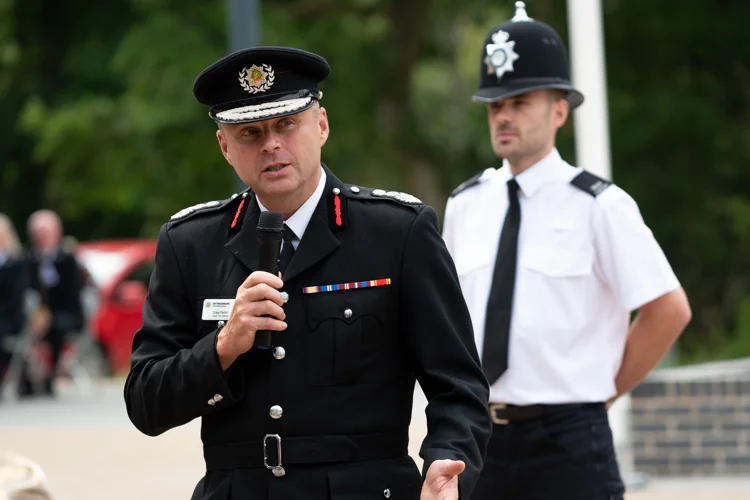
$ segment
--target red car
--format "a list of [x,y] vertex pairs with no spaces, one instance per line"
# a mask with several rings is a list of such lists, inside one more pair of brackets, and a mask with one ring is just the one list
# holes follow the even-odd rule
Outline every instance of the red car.
[[76,253],[78,260],[86,270],[97,289],[97,293],[84,295],[84,308],[89,317],[89,328],[106,359],[109,371],[113,373],[126,373],[129,368],[129,358],[134,333],[142,324],[142,309],[147,293],[149,280],[154,267],[156,241],[144,239],[80,241]]

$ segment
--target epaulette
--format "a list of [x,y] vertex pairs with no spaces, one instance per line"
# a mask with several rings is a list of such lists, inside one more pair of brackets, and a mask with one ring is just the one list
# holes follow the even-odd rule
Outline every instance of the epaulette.
[[594,197],[596,197],[613,184],[612,182],[602,178],[585,170],[583,170],[571,180],[571,184]]
[[347,189],[347,197],[355,199],[386,200],[395,201],[405,205],[411,206],[422,205],[423,203],[421,200],[410,194],[396,191],[386,191],[382,189],[374,189],[353,185],[346,185]]
[[247,196],[247,194],[250,190],[249,189],[241,193],[234,193],[231,197],[224,200],[201,203],[183,209],[176,213],[170,217],[170,222],[183,221],[197,214],[211,212],[219,210],[227,206],[237,198]]
[[470,188],[480,183],[482,175],[485,173],[483,171],[476,174],[462,183],[458,186],[450,193],[449,197],[453,197],[457,195],[465,190]]

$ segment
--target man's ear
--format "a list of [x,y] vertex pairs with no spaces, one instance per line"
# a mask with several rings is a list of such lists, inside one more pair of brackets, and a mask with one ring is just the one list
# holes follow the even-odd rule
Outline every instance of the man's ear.
[[321,106],[318,111],[318,124],[320,132],[320,143],[321,147],[325,144],[330,133],[329,123],[328,121],[326,109]]
[[559,129],[565,124],[569,115],[570,109],[567,99],[563,97],[555,100],[552,105],[552,122],[555,127]]
[[228,151],[228,146],[226,138],[223,131],[219,125],[219,129],[216,132],[216,136],[220,146],[221,151],[227,162],[232,165],[231,157]]

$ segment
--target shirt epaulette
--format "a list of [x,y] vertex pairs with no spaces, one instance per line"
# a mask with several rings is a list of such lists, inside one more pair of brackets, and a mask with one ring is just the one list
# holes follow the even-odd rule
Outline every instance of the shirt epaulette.
[[466,190],[480,183],[483,175],[485,171],[482,171],[473,176],[462,183],[458,186],[450,193],[449,197],[453,197]]
[[571,184],[594,197],[596,197],[613,184],[612,182],[602,178],[585,170],[583,170],[571,180]]
[[183,221],[197,214],[198,214],[216,211],[228,206],[236,199],[251,191],[249,189],[240,193],[234,193],[231,197],[224,200],[201,203],[183,209],[171,216],[170,221],[172,223]]
[[352,185],[346,185],[346,194],[348,198],[356,199],[377,200],[385,200],[394,201],[407,206],[413,206],[423,205],[422,201],[411,194],[394,191],[386,191],[382,189],[374,189]]

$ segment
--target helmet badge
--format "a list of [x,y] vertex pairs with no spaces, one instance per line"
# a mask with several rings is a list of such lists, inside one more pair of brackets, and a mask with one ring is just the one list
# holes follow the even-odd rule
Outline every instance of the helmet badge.
[[504,74],[508,72],[514,71],[514,63],[520,56],[514,51],[515,41],[509,41],[509,34],[502,30],[492,35],[492,43],[486,45],[486,54],[485,62],[487,66],[488,74],[495,74],[500,81]]

